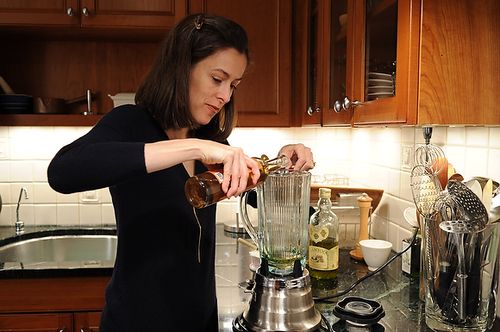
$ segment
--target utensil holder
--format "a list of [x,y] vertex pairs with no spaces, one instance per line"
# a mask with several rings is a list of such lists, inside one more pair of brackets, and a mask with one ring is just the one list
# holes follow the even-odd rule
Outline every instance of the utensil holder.
[[[500,224],[496,223],[487,225],[484,229],[478,232],[461,234],[460,236],[445,231],[439,227],[437,220],[425,219],[426,231],[423,236],[424,246],[423,266],[425,293],[425,308],[426,324],[435,331],[484,331],[491,328],[495,319],[498,284],[499,260]],[[463,243],[461,248],[459,243]]]

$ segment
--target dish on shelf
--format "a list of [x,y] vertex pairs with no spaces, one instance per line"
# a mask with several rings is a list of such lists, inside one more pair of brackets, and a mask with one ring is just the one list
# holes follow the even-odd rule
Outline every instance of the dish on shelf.
[[393,75],[392,74],[377,72],[368,72],[368,76],[369,78],[378,79],[387,79],[392,81],[393,77]]
[[395,94],[392,92],[375,92],[371,93],[368,93],[367,96],[392,96]]
[[20,94],[0,94],[0,114],[28,114],[33,113],[33,100],[32,96]]
[[391,80],[383,79],[368,79],[367,82],[368,82],[368,86],[393,86],[394,84],[395,83]]
[[375,93],[393,93],[394,91],[394,90],[393,86],[369,86],[367,89],[368,94]]

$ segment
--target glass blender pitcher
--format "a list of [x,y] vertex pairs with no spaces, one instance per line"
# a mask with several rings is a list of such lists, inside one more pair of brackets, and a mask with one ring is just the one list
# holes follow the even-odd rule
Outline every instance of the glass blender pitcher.
[[270,273],[279,276],[286,276],[294,273],[294,265],[298,261],[301,266],[301,272],[304,267],[307,253],[308,239],[308,228],[310,197],[310,185],[311,173],[304,171],[297,171],[281,170],[269,175],[265,181],[254,189],[257,193],[258,226],[256,230],[248,216],[247,207],[248,193],[244,193],[240,201],[240,213],[245,228],[253,240],[258,246],[261,259],[267,261]]

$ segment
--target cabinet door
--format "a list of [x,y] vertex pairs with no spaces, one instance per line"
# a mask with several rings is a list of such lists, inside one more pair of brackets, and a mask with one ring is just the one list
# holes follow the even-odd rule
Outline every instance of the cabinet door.
[[354,106],[354,124],[395,123],[415,123],[417,109],[418,63],[419,19],[420,8],[410,0],[378,0],[374,1],[356,0],[355,5],[356,25],[354,35],[355,40],[352,70],[353,74],[354,90],[349,98]]
[[500,88],[500,0],[484,0],[479,3],[472,0],[453,1],[449,0],[436,1],[422,0],[422,24],[418,124],[467,124],[500,125],[499,103],[497,98]]
[[0,25],[7,25],[20,26],[18,25],[35,26],[43,25],[50,26],[78,26],[80,21],[78,13],[78,0],[33,0],[29,1],[7,0],[0,0]]
[[296,55],[294,59],[296,88],[294,96],[294,103],[297,113],[300,117],[302,126],[316,125],[331,126],[347,126],[351,125],[352,110],[335,109],[335,103],[343,100],[345,96],[352,94],[352,67],[353,41],[353,2],[346,0],[316,0],[306,1],[296,0],[294,30],[295,46],[294,51]]
[[292,5],[292,1],[266,0],[240,1],[225,0],[191,0],[189,7],[191,12],[205,12],[224,16],[234,20],[243,26],[248,34],[251,60],[244,78],[234,95],[236,108],[238,113],[238,126],[242,127],[247,126],[267,127],[276,126],[290,126],[292,122],[291,112],[292,76],[291,69],[292,49]]
[[354,41],[353,37],[355,18],[353,1],[345,0],[336,0],[332,1],[325,1],[319,2],[320,6],[318,10],[319,15],[318,20],[320,24],[319,45],[318,50],[321,67],[318,89],[320,89],[319,99],[323,105],[322,118],[322,124],[325,126],[336,125],[351,125],[352,109],[344,110],[338,106],[345,96],[350,95],[353,90],[353,80],[352,76],[353,68],[353,64],[351,60],[353,56],[353,47]]
[[74,332],[98,332],[99,330],[100,320],[101,316],[101,312],[84,312],[80,313],[74,313]]
[[81,0],[81,23],[83,27],[119,27],[134,28],[138,27],[149,28],[166,28],[171,27],[186,14],[186,0],[154,0],[144,1],[126,0],[122,1],[106,0]]
[[62,314],[56,313],[52,314],[0,314],[0,332],[71,332],[73,323],[72,314]]

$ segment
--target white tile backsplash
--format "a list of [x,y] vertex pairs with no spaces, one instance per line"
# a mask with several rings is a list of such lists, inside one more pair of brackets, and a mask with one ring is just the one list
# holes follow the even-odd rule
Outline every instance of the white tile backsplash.
[[[384,189],[384,196],[373,216],[371,231],[373,237],[390,240],[396,249],[400,249],[402,239],[408,237],[410,233],[402,214],[404,208],[413,204],[409,181],[415,148],[424,143],[422,128],[408,127],[398,128],[326,128],[236,128],[229,139],[231,145],[244,147],[247,154],[253,156],[264,154],[274,156],[283,145],[298,142],[311,146],[317,165],[312,174],[340,174],[348,176],[352,185]],[[97,191],[98,202],[83,203],[79,194],[64,195],[55,192],[48,186],[46,170],[52,156],[63,146],[86,133],[91,127],[0,127],[0,194],[3,200],[3,206],[0,215],[0,225],[13,225],[20,186],[27,186],[30,199],[22,201],[20,212],[26,224],[48,224],[69,225],[92,224],[114,224],[114,212],[109,191],[105,188]],[[500,127],[469,127],[434,127],[431,142],[443,148],[450,163],[466,178],[474,176],[485,176],[500,181]],[[217,222],[229,222],[235,218],[237,205],[235,199],[219,204]],[[344,222],[340,231],[346,241],[355,241],[358,231],[356,222]]]
[[61,225],[80,225],[80,216],[79,209],[81,207],[77,204],[56,204],[56,213],[57,219],[54,224]]
[[57,208],[55,204],[38,204],[34,205],[34,212],[35,224],[38,225],[54,225],[56,220],[57,220]]
[[[410,164],[415,155],[411,154],[417,145],[424,143],[421,128],[408,127],[394,128],[371,127],[362,128],[236,128],[229,140],[233,145],[245,147],[248,155],[257,156],[263,153],[274,156],[282,145],[297,142],[304,142],[311,147],[317,164],[312,174],[341,174],[349,177],[352,184],[385,189],[384,198],[389,198],[389,205],[396,204],[392,209],[384,208],[382,203],[376,212],[389,223],[402,226],[396,215],[400,212],[396,201],[391,201],[391,197],[410,204],[412,200],[409,184]],[[5,204],[16,204],[18,195],[18,191],[21,186],[27,186],[31,195],[25,203],[36,204],[45,204],[44,208],[68,205],[64,210],[73,210],[81,205],[88,205],[93,202],[83,203],[79,194],[64,195],[55,192],[47,185],[46,170],[51,158],[59,148],[87,132],[91,127],[0,127],[0,145],[3,152],[0,156],[9,156],[0,160],[0,193]],[[478,175],[492,177],[498,181],[500,177],[500,128],[470,127],[435,127],[433,131],[431,143],[442,146],[451,164],[466,178]],[[104,212],[104,203],[111,207],[111,197],[107,188],[97,190],[98,202]],[[235,213],[231,205],[219,204],[219,216]],[[79,210],[73,219],[80,224],[80,217],[88,214]],[[115,213],[98,213],[94,211],[92,217],[109,216]]]

